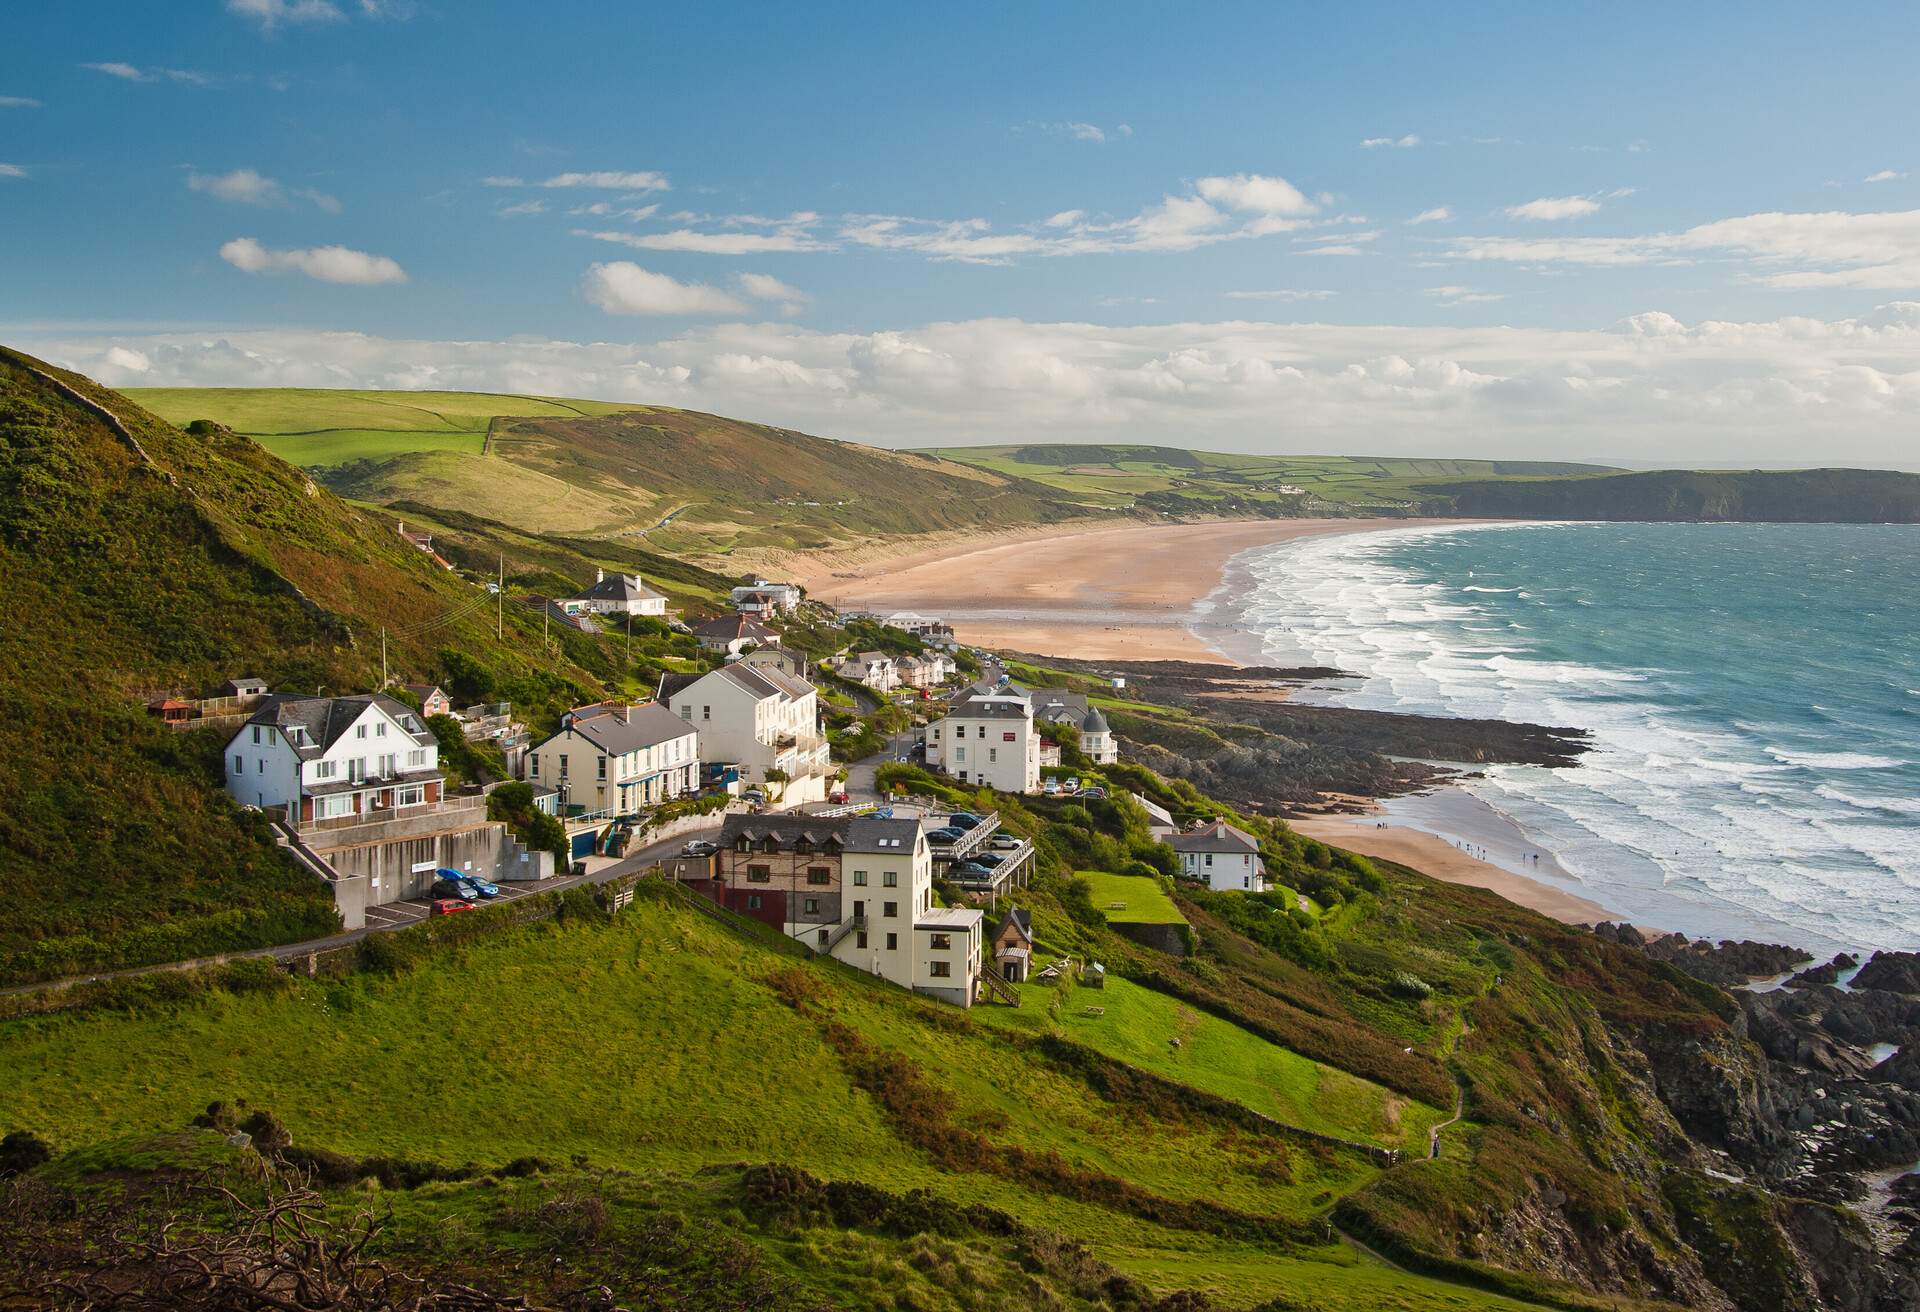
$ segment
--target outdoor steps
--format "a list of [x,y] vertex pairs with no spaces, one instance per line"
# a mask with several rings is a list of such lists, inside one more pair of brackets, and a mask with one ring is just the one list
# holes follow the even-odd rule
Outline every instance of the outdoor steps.
[[836,946],[853,931],[866,929],[868,919],[864,916],[854,916],[844,921],[833,931],[824,947],[820,950],[823,955],[830,955]]
[[1021,994],[992,967],[982,964],[980,978],[990,993],[1000,1001],[1017,1008],[1022,1005]]

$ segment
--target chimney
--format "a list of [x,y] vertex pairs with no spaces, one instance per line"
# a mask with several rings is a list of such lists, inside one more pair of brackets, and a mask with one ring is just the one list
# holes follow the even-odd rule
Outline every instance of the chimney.
[[596,568],[596,583],[604,581],[604,569]]
[[620,716],[623,723],[630,723],[631,706],[623,701],[620,707]]

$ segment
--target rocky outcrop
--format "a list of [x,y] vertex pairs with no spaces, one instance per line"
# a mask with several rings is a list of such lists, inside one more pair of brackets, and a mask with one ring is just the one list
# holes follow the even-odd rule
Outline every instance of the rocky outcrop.
[[1858,959],[1849,953],[1843,952],[1836,955],[1831,961],[1802,971],[1794,976],[1787,982],[1789,987],[1805,987],[1836,984],[1841,973],[1859,966]]
[[1630,925],[1609,923],[1596,926],[1594,931],[1614,942],[1642,949],[1648,956],[1672,965],[1695,978],[1731,990],[1751,981],[1779,976],[1810,957],[1804,950],[1785,945],[1728,940],[1715,943],[1705,939],[1691,940],[1679,933],[1649,938]]
[[1875,952],[1850,983],[1854,989],[1884,990],[1909,995],[1920,995],[1920,953],[1886,952]]

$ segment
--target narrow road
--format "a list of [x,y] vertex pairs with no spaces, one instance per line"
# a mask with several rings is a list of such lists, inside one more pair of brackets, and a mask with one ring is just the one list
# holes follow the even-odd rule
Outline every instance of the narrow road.
[[[371,934],[395,930],[417,922],[420,916],[399,919],[383,917],[381,922],[317,939],[259,949],[43,981],[0,988],[0,997],[66,989],[75,985],[104,980],[121,979],[167,971],[197,969],[255,957],[283,961],[356,943]],[[584,875],[566,875],[532,883],[507,882],[501,885],[505,900],[559,891],[581,885],[595,886],[644,869],[663,857],[677,853],[686,842],[717,837],[721,827],[715,825],[654,843],[612,865]],[[368,909],[371,915],[380,912],[378,907]]]

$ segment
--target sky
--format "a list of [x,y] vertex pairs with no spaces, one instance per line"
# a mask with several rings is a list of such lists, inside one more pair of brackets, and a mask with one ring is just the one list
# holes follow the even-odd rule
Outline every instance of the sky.
[[531,392],[678,405],[896,447],[1046,441],[1161,443],[1231,451],[1594,460],[1731,467],[1842,464],[1920,470],[1920,6],[1279,4],[659,5],[418,0],[68,0],[10,11],[0,54],[0,339],[113,384],[439,388]]

